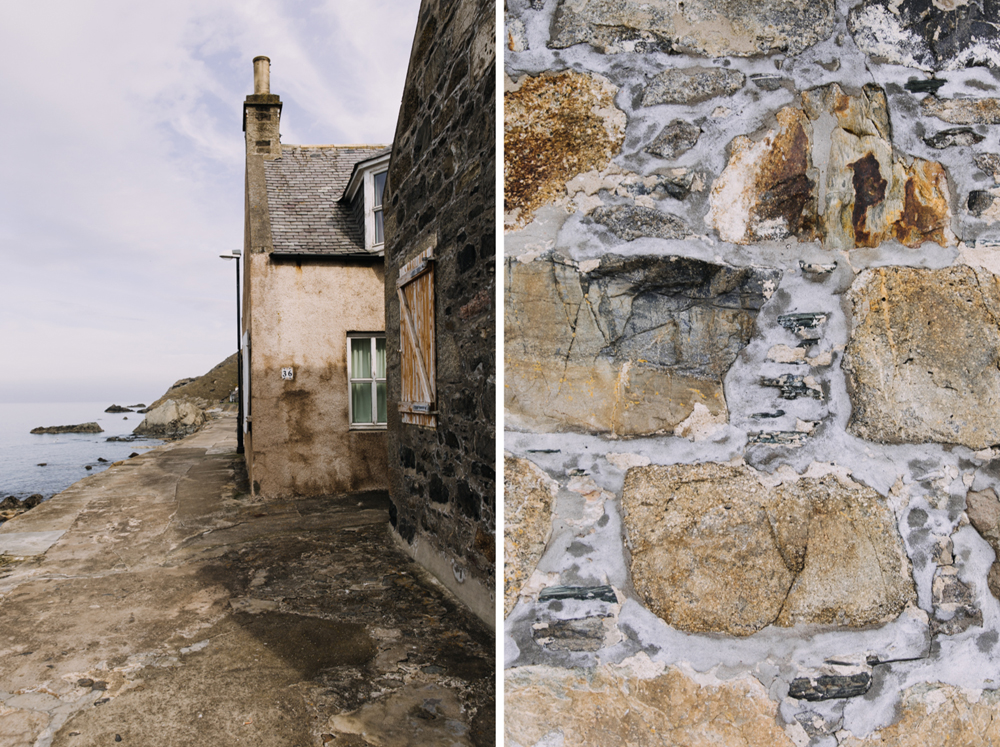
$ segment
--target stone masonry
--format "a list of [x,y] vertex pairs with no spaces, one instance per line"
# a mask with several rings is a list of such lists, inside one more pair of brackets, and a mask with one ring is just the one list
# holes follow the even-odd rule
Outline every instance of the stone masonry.
[[724,0],[508,0],[505,6],[505,619],[505,742],[513,747],[567,744],[844,746],[994,744],[1000,681],[1000,184],[1000,36],[996,2]]
[[[493,4],[482,0],[423,0],[421,7],[394,140],[385,196],[385,287],[387,352],[389,488],[393,506],[390,516],[399,543],[487,622],[495,625],[495,279],[495,28]],[[437,420],[435,428],[402,423],[398,409],[401,394],[400,309],[396,286],[399,268],[428,248],[434,253],[434,299],[436,354]]]

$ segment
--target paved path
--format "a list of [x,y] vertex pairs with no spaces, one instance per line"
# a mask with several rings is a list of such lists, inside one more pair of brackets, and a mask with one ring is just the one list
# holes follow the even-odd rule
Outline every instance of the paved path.
[[387,528],[387,498],[382,492],[263,503],[238,491],[233,417],[227,415],[192,436],[130,460],[81,482],[0,528],[0,605],[0,743],[3,747],[260,745],[264,747],[492,745],[494,732],[493,635],[391,544]]

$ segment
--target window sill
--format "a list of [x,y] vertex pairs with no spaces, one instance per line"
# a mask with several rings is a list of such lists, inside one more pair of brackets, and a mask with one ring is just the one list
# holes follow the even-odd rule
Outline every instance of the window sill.
[[387,424],[353,424],[349,426],[349,431],[383,431],[387,430]]

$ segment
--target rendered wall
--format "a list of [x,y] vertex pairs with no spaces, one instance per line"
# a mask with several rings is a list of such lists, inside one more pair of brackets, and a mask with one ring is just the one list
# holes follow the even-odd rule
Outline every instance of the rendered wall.
[[1000,254],[1000,187],[1000,52],[995,3],[671,0],[651,1],[507,0],[505,37],[505,643],[507,744],[986,745],[1000,741],[995,714],[1000,666],[1000,500]]
[[[251,339],[251,439],[247,445],[248,472],[255,493],[271,497],[322,494],[386,488],[386,431],[349,431],[349,391],[347,375],[347,333],[352,332],[382,332],[384,275],[380,260],[307,259],[299,262],[254,252],[247,257],[249,296],[252,300],[252,314],[249,320]],[[294,379],[282,380],[281,368],[293,368]]]
[[[429,569],[490,625],[494,625],[495,531],[495,219],[495,40],[494,3],[483,0],[424,0],[420,12],[393,147],[385,199],[386,241],[386,314],[389,409],[389,488],[393,506],[391,518],[401,546]],[[437,426],[430,428],[401,423],[397,406],[400,399],[400,316],[396,288],[399,267],[427,248],[434,248],[437,391]]]

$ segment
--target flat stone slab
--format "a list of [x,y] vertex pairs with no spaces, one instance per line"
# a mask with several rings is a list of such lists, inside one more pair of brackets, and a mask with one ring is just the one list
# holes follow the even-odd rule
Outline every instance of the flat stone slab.
[[4,534],[0,533],[0,554],[16,556],[30,556],[43,554],[63,536],[66,530],[34,532],[15,532]]

